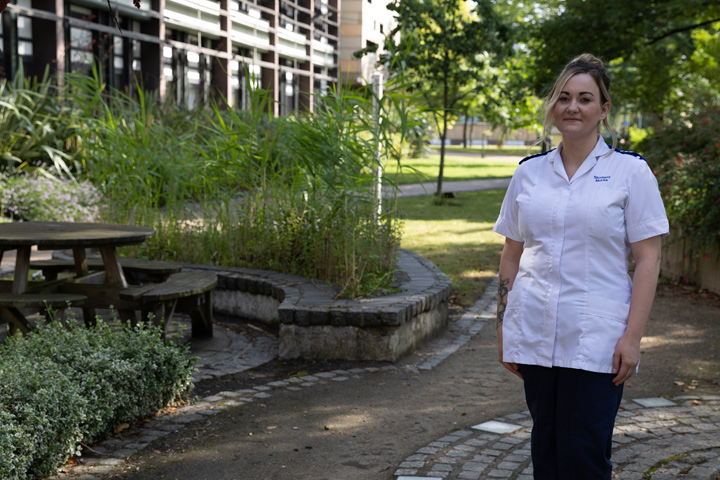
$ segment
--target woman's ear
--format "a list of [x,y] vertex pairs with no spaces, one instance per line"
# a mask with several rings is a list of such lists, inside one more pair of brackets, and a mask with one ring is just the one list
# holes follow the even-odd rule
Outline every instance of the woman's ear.
[[601,108],[601,120],[605,120],[607,117],[609,113],[611,107],[611,103],[610,102],[606,102]]

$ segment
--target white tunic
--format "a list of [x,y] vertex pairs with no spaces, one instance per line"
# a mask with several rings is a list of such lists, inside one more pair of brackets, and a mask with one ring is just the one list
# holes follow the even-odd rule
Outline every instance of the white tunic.
[[494,231],[524,245],[518,273],[508,297],[503,326],[503,361],[524,364],[565,367],[612,374],[612,358],[616,344],[626,330],[632,285],[628,270],[629,244],[668,233],[669,225],[656,180],[645,159],[635,153],[615,151],[608,155],[610,148],[599,136],[597,145],[572,178],[568,179],[558,150],[528,157],[518,167],[509,186]]

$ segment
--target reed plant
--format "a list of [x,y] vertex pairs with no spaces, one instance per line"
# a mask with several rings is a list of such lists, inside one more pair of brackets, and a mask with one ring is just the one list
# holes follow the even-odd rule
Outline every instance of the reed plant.
[[315,112],[283,117],[271,117],[271,98],[265,90],[253,89],[250,110],[236,111],[221,101],[190,112],[172,104],[160,104],[154,96],[138,88],[137,97],[109,90],[96,70],[92,76],[69,75],[63,96],[81,113],[80,160],[87,178],[102,192],[104,199],[103,219],[109,221],[153,226],[157,233],[147,244],[126,254],[194,263],[207,263],[270,270],[315,278],[337,285],[344,295],[354,297],[369,294],[393,281],[402,225],[392,195],[381,199],[375,195],[377,174],[388,160],[398,162],[417,112],[399,77],[389,83],[382,99],[374,99],[370,91],[352,91],[342,86],[317,99]]
[[77,133],[78,126],[75,112],[54,93],[53,85],[47,73],[43,79],[24,79],[20,71],[14,80],[0,82],[0,130],[2,137],[0,144],[0,173],[7,175],[18,173],[42,174],[72,178],[74,174],[80,167],[75,157],[77,150],[73,140]]

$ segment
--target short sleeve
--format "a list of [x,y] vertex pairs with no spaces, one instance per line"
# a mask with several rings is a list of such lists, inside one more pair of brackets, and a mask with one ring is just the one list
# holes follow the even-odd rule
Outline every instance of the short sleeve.
[[631,179],[629,186],[628,199],[625,210],[625,218],[628,240],[631,244],[659,235],[664,236],[669,235],[669,224],[656,179],[646,162],[643,162]]
[[520,183],[518,171],[516,171],[509,185],[501,207],[499,216],[493,228],[493,230],[499,234],[516,241],[520,242],[524,241],[520,233],[518,225],[518,205],[516,200],[519,193],[519,187]]

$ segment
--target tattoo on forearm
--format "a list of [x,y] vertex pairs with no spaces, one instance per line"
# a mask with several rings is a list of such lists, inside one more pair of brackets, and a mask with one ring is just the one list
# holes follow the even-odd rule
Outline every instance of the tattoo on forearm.
[[504,315],[506,308],[507,304],[508,286],[510,282],[510,278],[504,278],[500,277],[498,284],[498,298],[497,317],[496,328],[499,328],[503,323],[504,319]]

